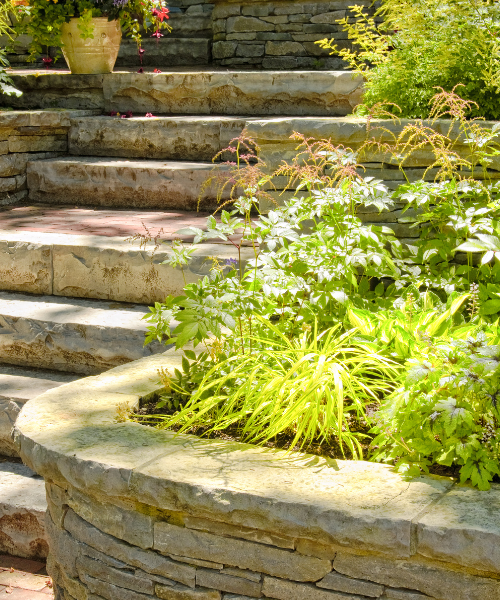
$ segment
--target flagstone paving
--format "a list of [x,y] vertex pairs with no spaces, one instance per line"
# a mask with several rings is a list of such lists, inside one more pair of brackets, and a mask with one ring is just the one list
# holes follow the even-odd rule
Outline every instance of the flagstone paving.
[[54,598],[51,580],[48,576],[45,567],[45,563],[37,561],[6,555],[0,555],[0,597],[3,595],[10,600],[49,600]]

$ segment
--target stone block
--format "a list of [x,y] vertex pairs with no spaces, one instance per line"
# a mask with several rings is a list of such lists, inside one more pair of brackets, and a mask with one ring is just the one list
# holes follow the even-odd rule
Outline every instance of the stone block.
[[234,567],[225,567],[221,569],[220,568],[220,572],[224,574],[249,580],[253,582],[260,583],[262,579],[262,575],[259,573],[245,569],[241,569]]
[[140,548],[147,549],[153,547],[153,531],[154,519],[135,510],[129,510],[86,495],[73,488],[68,492],[67,503],[74,512],[87,522],[106,533]]
[[259,4],[242,6],[241,12],[243,16],[263,17],[268,16],[273,10],[273,5],[269,3],[265,4],[261,3],[257,3]]
[[236,56],[241,57],[259,57],[264,56],[265,50],[264,52],[265,47],[264,44],[239,44],[236,51]]
[[350,578],[335,572],[330,572],[321,581],[317,582],[317,586],[321,588],[352,594],[357,594],[363,596],[378,598],[382,595],[384,588],[382,585],[378,585],[368,581]]
[[305,23],[309,22],[313,14],[309,13],[307,14],[301,14],[289,15],[288,18],[289,22],[294,23]]
[[156,585],[156,596],[162,600],[221,600],[221,595],[220,591],[207,589],[198,587],[193,589],[178,585],[174,587],[169,587],[160,585]]
[[64,598],[68,597],[77,600],[90,600],[90,597],[86,588],[77,578],[70,576],[58,562],[56,562],[51,554],[48,558],[47,563],[47,571],[51,578],[55,587],[64,590]]
[[305,539],[300,539],[296,541],[296,549],[299,553],[324,559],[329,560],[333,560],[338,550],[336,547],[320,543],[316,541]]
[[212,30],[214,34],[221,33],[225,33],[226,31],[226,20],[224,19],[218,19],[212,22]]
[[292,34],[288,33],[263,32],[258,32],[255,39],[258,41],[283,41],[292,40]]
[[60,135],[48,135],[42,136],[36,135],[34,136],[25,135],[21,136],[10,136],[8,143],[9,152],[13,153],[24,152],[37,152],[50,151],[63,152],[67,150],[67,137]]
[[429,511],[417,521],[417,553],[434,560],[444,561],[495,573],[500,575],[500,485],[494,483],[488,491],[471,490],[468,486],[456,486]]
[[51,547],[51,557],[58,563],[66,575],[74,578],[78,578],[77,559],[81,556],[83,544],[80,543],[75,539],[66,531],[60,528],[59,524],[56,525],[52,518],[52,513],[48,512],[46,516],[45,522],[48,540]]
[[341,10],[339,11],[330,12],[322,13],[318,14],[311,17],[310,22],[314,24],[333,24],[331,25],[337,24],[339,20],[344,19],[346,15],[346,10]]
[[53,279],[52,274],[52,250],[49,244],[36,241],[11,240],[7,234],[0,242],[0,290],[4,290],[40,294],[52,294]]
[[212,54],[214,59],[221,59],[228,58],[234,56],[237,48],[237,43],[232,41],[219,41],[214,43],[212,47]]
[[278,579],[270,577],[264,577],[263,590],[264,595],[279,600],[366,600],[362,597],[357,595],[349,595],[347,598],[345,594],[337,592],[325,590],[309,584],[297,583],[283,579]]
[[211,569],[216,569],[220,570],[223,569],[224,565],[220,563],[215,563],[211,561],[206,561],[187,557],[183,557],[172,554],[167,555],[174,560],[180,562],[186,563],[194,566],[206,568]]
[[[335,34],[338,30],[338,26],[334,25],[319,23],[316,24],[313,23],[309,24],[303,24],[303,30],[304,34],[311,33]],[[333,36],[328,36],[331,37]]]
[[430,597],[426,595],[413,591],[401,588],[386,588],[384,589],[384,593],[380,600],[428,600]]
[[276,24],[275,29],[277,33],[303,32],[302,31],[303,28],[301,24],[293,23],[288,23],[286,24]]
[[107,600],[155,600],[155,596],[148,595],[123,588],[95,578],[81,571],[80,575],[80,579],[85,585],[91,593],[96,594]]
[[277,70],[286,70],[293,69],[297,67],[297,58],[290,56],[284,56],[268,57],[266,56],[262,62],[262,66],[264,69]]
[[3,141],[0,141],[0,155],[5,155],[9,153],[9,141],[7,140]]
[[265,531],[261,531],[241,526],[235,526],[227,523],[186,515],[184,522],[186,527],[226,537],[231,537],[240,538],[259,543],[293,550],[295,547],[294,540],[288,537]]
[[0,156],[0,177],[11,177],[25,173],[28,160],[35,160],[47,157],[45,153],[35,154],[37,153],[14,153]]
[[274,31],[274,25],[270,23],[267,23],[255,17],[237,16],[239,17],[231,17],[227,19],[226,30],[227,33],[249,32],[268,31]]
[[274,9],[274,14],[279,15],[285,15],[302,14],[306,11],[302,4],[290,3],[283,3],[283,5],[277,4]]
[[0,193],[3,193],[12,191],[16,190],[17,185],[16,178],[14,177],[1,177],[0,180]]
[[190,565],[177,563],[154,552],[141,549],[130,545],[100,531],[82,519],[70,509],[65,517],[65,527],[75,538],[103,553],[123,562],[141,569],[149,573],[156,574],[179,582],[190,587],[194,587],[196,569]]
[[78,572],[81,579],[84,580],[84,576],[88,575],[94,578],[119,587],[145,594],[154,595],[155,591],[155,585],[152,580],[136,576],[132,573],[116,569],[97,560],[84,556],[77,559],[76,563]]
[[364,579],[384,585],[396,588],[404,588],[425,594],[440,600],[500,600],[500,580],[477,576],[444,568],[433,564],[423,564],[415,561],[401,560],[396,561],[392,559],[372,556],[360,556],[339,552],[334,561],[334,570],[350,577]]
[[237,577],[211,570],[203,569],[198,569],[196,575],[196,581],[197,585],[226,592],[237,593],[256,598],[260,598],[262,594],[262,586],[261,582],[251,581],[245,578]]
[[299,581],[315,581],[321,578],[331,570],[331,562],[297,554],[255,543],[236,539],[223,538],[213,534],[175,526],[159,521],[155,526],[155,549],[165,553],[170,553],[202,559],[215,561],[224,564],[266,573],[280,577],[285,577]]
[[283,24],[288,22],[288,16],[286,15],[281,15],[279,16],[260,17],[263,21],[276,24]]
[[[211,161],[220,149],[219,134],[221,121],[232,120],[228,117],[218,119],[208,116],[167,118],[169,117],[121,119],[105,116],[73,120],[69,136],[69,150],[71,155],[135,158],[205,161]],[[227,42],[215,42],[214,47],[214,56],[227,53],[231,45]],[[236,47],[234,43],[233,54]]]
[[257,35],[257,33],[253,32],[249,33],[231,33],[226,36],[227,41],[228,40],[241,41],[251,41],[256,39]]
[[212,13],[212,17],[215,21],[215,19],[228,19],[226,18],[240,15],[241,11],[241,6],[237,4],[216,4]]

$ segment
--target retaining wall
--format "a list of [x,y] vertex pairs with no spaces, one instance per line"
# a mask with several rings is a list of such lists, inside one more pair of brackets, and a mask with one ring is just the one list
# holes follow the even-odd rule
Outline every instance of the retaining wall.
[[172,369],[180,365],[180,353],[169,351],[48,392],[25,405],[16,425],[15,438],[21,457],[45,479],[49,504],[47,525],[50,547],[48,569],[55,582],[56,600],[247,600],[252,597],[285,600],[500,600],[500,485],[483,493],[441,477],[421,477],[407,482],[387,466],[363,462],[340,461],[295,453],[286,453],[233,442],[204,440],[121,421],[117,411],[136,406],[159,388],[157,368]]
[[76,111],[70,114],[65,111],[6,111],[0,112],[0,206],[15,203],[26,199],[28,195],[26,180],[27,162],[63,155],[68,151],[68,133],[70,125],[70,116],[86,115],[94,113],[86,111]]
[[[329,52],[319,47],[315,42],[325,38],[334,39],[338,47],[352,49],[352,44],[337,21],[351,15],[349,8],[353,3],[349,0],[322,0],[314,2],[279,0],[272,2],[231,1],[219,2],[215,0],[215,8],[212,14],[213,46],[213,62],[218,65],[235,68],[286,69],[346,69],[346,64],[339,56],[330,56]],[[366,7],[368,12],[373,12],[370,8],[372,3],[368,0],[363,0],[356,3]]]

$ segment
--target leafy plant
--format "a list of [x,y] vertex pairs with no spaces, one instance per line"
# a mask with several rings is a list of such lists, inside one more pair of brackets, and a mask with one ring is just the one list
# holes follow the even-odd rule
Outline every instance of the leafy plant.
[[449,92],[459,83],[464,84],[463,97],[478,103],[470,108],[470,115],[496,119],[500,116],[498,100],[500,80],[500,4],[494,0],[381,0],[375,15],[368,13],[363,6],[351,6],[348,15],[338,22],[353,44],[352,49],[339,49],[334,39],[325,39],[316,43],[342,57],[354,72],[364,75],[366,90],[363,101],[369,108],[386,101],[400,107],[400,116],[427,118],[429,102],[437,85]]
[[171,30],[167,22],[169,17],[168,10],[160,0],[30,0],[29,5],[19,7],[19,21],[15,28],[17,34],[26,34],[32,38],[30,45],[30,59],[33,60],[45,50],[52,46],[60,48],[62,44],[61,37],[62,26],[73,18],[79,18],[80,36],[84,39],[93,38],[93,27],[91,21],[92,17],[107,17],[109,21],[118,20],[124,33],[136,40],[139,46],[143,30],[154,30],[153,36],[160,38],[162,29]]
[[[339,324],[320,333],[315,328],[291,339],[267,321],[263,330],[269,334],[266,338],[257,337],[253,338],[254,352],[245,354],[220,355],[193,391],[171,383],[170,387],[186,398],[179,410],[170,416],[163,417],[160,426],[185,431],[201,425],[209,432],[237,428],[244,440],[262,444],[285,433],[290,435],[292,448],[297,444],[303,446],[314,441],[330,441],[335,437],[343,452],[346,447],[354,458],[362,458],[363,453],[360,441],[367,435],[351,430],[352,421],[367,420],[366,405],[378,403],[380,397],[389,391],[398,368],[397,364],[377,353],[373,345],[356,339],[356,329],[341,333]],[[163,402],[171,402],[170,394]],[[177,380],[183,381],[180,372]]]
[[464,340],[456,340],[452,338],[427,340],[407,363],[406,377],[401,387],[386,399],[378,416],[380,422],[376,429],[378,435],[373,443],[376,448],[375,460],[395,462],[397,469],[409,476],[419,475],[421,471],[428,472],[431,465],[436,464],[459,467],[461,482],[469,481],[481,490],[489,489],[491,480],[500,472],[500,350],[497,325],[493,344],[489,344],[486,335],[480,331]]
[[[10,66],[6,54],[6,48],[0,48],[0,93],[7,95],[14,95],[19,96],[23,93],[15,88],[12,81],[6,72],[6,68]],[[14,17],[13,13],[14,9],[9,2],[0,4],[0,35],[12,42],[13,40],[13,34],[12,21]]]

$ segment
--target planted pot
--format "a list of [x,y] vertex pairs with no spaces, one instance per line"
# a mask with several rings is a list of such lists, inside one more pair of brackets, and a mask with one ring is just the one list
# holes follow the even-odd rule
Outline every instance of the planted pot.
[[72,73],[79,74],[100,74],[112,72],[118,55],[122,36],[119,20],[108,21],[106,17],[92,18],[93,32],[93,38],[81,38],[81,32],[78,28],[79,19],[75,18],[71,19],[69,23],[65,23],[62,28],[61,37],[63,45],[62,52]]

